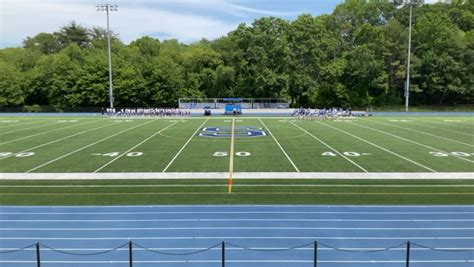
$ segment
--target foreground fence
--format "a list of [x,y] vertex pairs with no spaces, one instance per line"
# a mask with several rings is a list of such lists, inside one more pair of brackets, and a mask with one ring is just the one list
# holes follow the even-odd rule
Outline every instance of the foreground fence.
[[[312,250],[312,260],[298,261],[300,263],[304,262],[309,266],[317,267],[319,263],[323,262],[318,257],[322,248],[333,250],[345,253],[352,253],[363,254],[378,253],[393,250],[403,250],[405,253],[405,258],[392,260],[389,262],[404,264],[409,267],[411,262],[410,258],[413,248],[420,250],[426,250],[442,252],[472,252],[472,249],[444,249],[431,247],[407,241],[394,246],[378,249],[353,249],[339,248],[323,243],[315,241],[297,246],[286,248],[267,248],[247,247],[228,242],[221,242],[206,248],[187,252],[177,253],[149,248],[132,241],[130,241],[114,248],[93,252],[84,253],[72,252],[68,249],[58,249],[39,242],[21,248],[10,250],[0,250],[0,256],[22,252],[26,252],[34,255],[35,260],[29,261],[29,263],[36,264],[37,267],[41,267],[42,263],[42,253],[47,251],[72,256],[95,256],[107,254],[116,251],[124,251],[128,255],[128,260],[119,261],[111,259],[102,263],[117,263],[126,264],[131,267],[136,263],[144,263],[141,261],[135,261],[133,253],[139,250],[155,254],[159,257],[166,256],[174,256],[184,258],[187,256],[200,254],[212,250],[220,250],[220,258],[209,260],[184,260],[181,262],[190,263],[196,262],[203,263],[213,263],[225,267],[227,263],[233,261],[226,261],[226,252],[230,249],[237,249],[245,251],[252,251],[266,253],[272,253],[302,249]],[[459,259],[455,262],[462,263],[473,263],[474,259]],[[157,260],[152,263],[158,264],[160,263],[165,264],[170,263],[170,261]],[[17,261],[25,263],[24,258]],[[378,261],[370,261],[375,264]],[[270,255],[268,259],[272,259]]]

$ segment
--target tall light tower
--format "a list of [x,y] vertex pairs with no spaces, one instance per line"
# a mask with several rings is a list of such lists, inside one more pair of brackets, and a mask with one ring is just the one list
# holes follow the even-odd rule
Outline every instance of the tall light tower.
[[407,4],[409,5],[409,27],[408,46],[407,67],[406,83],[405,94],[405,111],[408,112],[409,110],[409,105],[410,85],[410,76],[411,60],[411,56],[412,36],[412,29],[413,9],[413,4],[414,6],[413,0],[409,0]]
[[118,5],[106,4],[102,4],[100,5],[96,5],[97,9],[97,11],[106,11],[107,23],[107,30],[108,50],[108,54],[109,76],[109,98],[110,108],[114,107],[113,89],[112,76],[112,65],[111,44],[111,33],[109,27],[109,12],[113,11],[117,11]]

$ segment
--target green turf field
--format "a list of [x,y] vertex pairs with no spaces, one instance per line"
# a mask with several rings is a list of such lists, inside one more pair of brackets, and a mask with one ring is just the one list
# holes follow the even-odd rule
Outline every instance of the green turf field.
[[[234,172],[469,172],[474,172],[474,117],[377,117],[327,121],[299,121],[281,118],[242,118],[235,118]],[[97,117],[0,117],[0,172],[186,172],[225,172],[229,170],[231,138],[224,136],[232,131],[232,119],[223,117],[207,118],[192,118],[183,120],[167,119],[113,119]],[[199,136],[203,128],[219,127],[224,137],[207,137]],[[262,137],[245,137],[247,127],[265,132]]]
[[[174,119],[140,119],[89,117],[0,117],[0,174],[21,175],[48,173],[78,173],[85,176],[91,173],[180,173],[185,178],[195,178],[193,172],[228,173],[232,163],[234,172],[271,173],[277,172],[288,175],[288,179],[258,179],[235,180],[232,194],[228,194],[227,180],[223,179],[123,180],[0,180],[0,205],[72,205],[157,204],[474,204],[474,180],[460,180],[457,173],[474,173],[474,117],[428,117],[375,117],[326,121],[303,121],[290,118],[250,117],[230,118],[226,117]],[[295,179],[297,172],[340,173],[380,173],[380,179],[368,180]],[[409,173],[449,173],[449,180],[384,180],[383,172]],[[232,132],[235,146],[231,148]]]

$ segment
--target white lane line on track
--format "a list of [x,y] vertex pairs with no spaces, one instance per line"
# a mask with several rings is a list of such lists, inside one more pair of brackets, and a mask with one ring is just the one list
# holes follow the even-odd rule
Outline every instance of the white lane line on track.
[[6,158],[12,157],[21,153],[26,152],[43,147],[51,144],[65,140],[85,133],[103,128],[112,126],[118,124],[116,123],[112,124],[110,124],[102,126],[87,130],[71,135],[58,139],[52,141],[33,147],[26,149],[21,151],[4,157],[0,157],[0,160],[2,160]]
[[[444,209],[461,208],[474,210],[474,205],[411,205],[407,206],[393,205],[303,205],[305,204],[297,205],[286,204],[278,205],[266,205],[262,204],[254,205],[241,205],[236,204],[231,207],[250,208],[311,208],[315,209],[322,208],[326,209],[331,208],[378,208],[376,209],[395,208],[409,209],[416,208],[426,208],[438,210],[439,209]],[[197,208],[201,209],[208,208],[220,208],[227,210],[229,206],[223,205],[188,205],[182,204],[184,205],[113,205],[115,206],[108,205],[94,206],[96,205],[66,206],[55,205],[43,206],[29,206],[25,205],[11,206],[0,206],[0,210],[5,209],[20,209],[24,208],[29,209],[53,209],[57,208],[78,209],[108,209],[137,208],[144,208],[148,209],[159,208],[171,209],[180,208],[192,208],[194,211]]]
[[192,139],[197,133],[209,120],[209,118],[207,118],[196,130],[190,137],[187,141],[176,154],[168,164],[162,171],[163,173],[167,171],[170,166],[171,166],[181,153],[187,146],[191,141]]
[[69,156],[83,150],[87,148],[95,145],[99,143],[107,140],[123,133],[134,129],[150,123],[154,121],[149,121],[129,128],[116,133],[100,140],[92,143],[80,148],[68,153],[49,161],[33,168],[25,172],[29,173],[43,167],[61,159]]
[[130,152],[136,148],[142,145],[146,142],[162,132],[177,124],[178,123],[177,121],[168,125],[164,128],[158,131],[153,134],[136,145],[129,149],[125,152],[106,163],[94,171],[94,173],[96,173],[100,171],[122,157]]
[[426,135],[441,139],[449,141],[472,147],[474,147],[474,145],[455,140],[448,138],[443,137],[433,134],[417,130],[411,128],[401,127],[396,125],[385,123],[380,122],[372,120],[371,122],[373,122],[379,124],[401,129],[415,132]]
[[[474,184],[447,184],[443,185],[423,184],[401,184],[397,185],[393,184],[366,185],[358,184],[235,184],[234,187],[339,187],[362,188],[445,188],[459,188],[474,187]],[[228,185],[218,184],[165,184],[161,185],[157,184],[120,184],[116,185],[108,184],[101,185],[79,184],[75,184],[71,185],[0,185],[0,188],[170,188],[177,187],[175,188],[186,187],[228,187]]]
[[181,236],[177,237],[157,236],[149,236],[145,237],[141,236],[113,237],[51,237],[47,236],[17,237],[0,237],[0,240],[35,240],[33,241],[42,240],[86,240],[90,241],[97,240],[118,240],[122,241],[137,240],[221,240],[219,241],[226,240],[277,240],[281,239],[288,240],[404,240],[402,241],[411,240],[474,240],[474,236],[472,237],[461,236],[455,237],[412,237],[408,236],[394,237],[368,237],[346,236],[336,236],[332,237],[324,236],[210,236],[206,237],[200,236]]
[[271,131],[261,119],[259,118],[260,123],[266,128],[269,133],[280,149],[286,157],[296,171],[296,172],[300,172],[296,165],[278,141]]
[[130,227],[126,228],[122,227],[101,227],[79,228],[49,228],[33,227],[27,228],[15,227],[17,228],[0,227],[0,231],[13,231],[17,232],[24,231],[78,231],[82,232],[89,231],[159,231],[186,230],[242,230],[240,231],[249,230],[257,230],[261,231],[266,230],[284,230],[288,231],[293,230],[299,231],[300,230],[327,230],[350,231],[459,231],[474,230],[474,227],[416,227],[412,228],[388,227],[314,227],[242,227],[218,227],[212,226],[214,227]]
[[[374,131],[378,132],[397,138],[414,144],[430,149],[440,152],[446,153],[449,154],[448,152],[435,148],[432,147],[415,141],[401,137],[397,135],[380,130],[354,123],[348,122],[349,124],[354,125],[359,127],[368,129]],[[474,161],[467,159],[467,158],[454,155],[451,156],[473,163],[474,163]]]
[[305,129],[301,127],[290,121],[287,121],[291,124],[297,128],[303,131],[314,139],[318,141],[322,144],[324,145],[334,152],[342,157],[361,170],[366,173],[368,173],[368,171],[364,168],[347,157],[317,137]]
[[67,129],[83,125],[93,123],[100,121],[101,120],[94,120],[92,121],[86,122],[84,123],[76,124],[69,126],[55,129],[42,132],[15,139],[0,143],[0,145],[2,145],[15,142],[18,141],[41,135],[48,133],[65,129]]
[[[393,261],[385,260],[318,260],[318,263],[325,263],[329,264],[333,263],[340,264],[371,264],[369,265],[378,264],[401,264],[407,262],[403,260],[391,260]],[[222,262],[221,260],[147,260],[134,260],[133,262],[137,264],[189,264],[196,263],[194,264],[205,263],[209,264],[211,263],[218,264]],[[313,260],[293,260],[289,259],[287,260],[283,259],[275,260],[257,260],[249,259],[247,260],[226,260],[226,263],[248,263],[263,264],[267,263],[292,264],[313,263]],[[97,264],[128,264],[129,261],[120,260],[104,261],[96,260],[98,261],[66,261],[42,260],[41,262],[45,264]],[[450,264],[459,263],[472,263],[474,260],[458,260],[454,259],[452,260],[410,260],[411,263],[452,263]],[[35,264],[36,261],[1,260],[0,263],[5,264]]]
[[17,215],[142,215],[187,214],[195,215],[198,214],[272,214],[280,215],[278,214],[314,214],[318,215],[323,214],[343,214],[376,215],[451,215],[474,214],[474,211],[463,211],[429,212],[423,211],[401,212],[375,211],[336,211],[332,212],[328,211],[278,211],[280,210],[272,211],[261,210],[253,211],[201,211],[196,210],[192,211],[177,211],[135,212],[131,211],[125,212],[106,212],[102,211],[92,212],[0,212],[0,214]]
[[46,222],[50,223],[55,222],[71,223],[84,222],[88,223],[115,222],[276,222],[274,221],[283,222],[474,222],[474,219],[288,219],[284,218],[264,219],[212,219],[196,218],[194,219],[78,219],[71,219],[67,220],[61,219],[0,219],[0,222],[38,222],[36,223]]
[[320,124],[324,125],[328,127],[346,134],[354,138],[364,142],[375,147],[400,158],[412,163],[429,171],[434,172],[438,172],[434,170],[415,161],[401,155],[385,148],[369,141],[357,136],[350,133],[346,131],[330,125],[326,124],[327,123],[317,122]]
[[[401,264],[407,262],[404,260],[334,260],[318,260],[318,263],[354,264],[393,264],[397,263]],[[136,260],[132,261],[137,264],[172,264],[213,263],[218,264],[222,262],[221,260],[207,260],[203,259],[203,260]],[[290,264],[313,263],[315,260],[294,260],[290,259],[268,260],[244,259],[242,260],[226,260],[226,263],[258,263],[262,264],[269,263],[276,263],[280,264],[283,263]],[[77,261],[44,260],[40,261],[45,264],[79,264],[83,265],[92,264],[128,264],[129,261],[122,260],[102,261],[98,260],[94,261]],[[474,260],[458,260],[455,259],[451,260],[410,260],[411,263],[472,263]],[[5,264],[35,264],[36,261],[27,260],[23,261],[13,260],[0,260],[0,263]]]
[[[159,250],[166,251],[199,250],[203,250],[209,247],[150,247],[146,249],[137,247],[138,248],[133,248],[133,251]],[[283,247],[262,247],[252,246],[248,249],[263,250],[284,250],[288,249],[297,250],[308,250],[312,251],[315,249],[311,247],[301,247],[297,248]],[[69,248],[55,247],[56,250],[67,251],[98,251],[96,252],[105,251],[113,248]],[[371,250],[380,250],[387,249],[384,247],[340,247],[336,249],[344,250],[364,251]],[[454,252],[461,250],[465,251],[470,250],[474,250],[474,247],[436,247],[433,249],[442,250],[451,250]],[[411,247],[410,250],[413,251],[431,251],[431,249],[427,248]],[[332,251],[337,250],[333,248],[322,247],[318,247],[318,250],[325,251]],[[399,248],[391,248],[387,250],[394,251],[406,251],[406,247],[401,247]],[[245,250],[245,248],[231,247],[226,247],[226,250]],[[22,248],[8,248],[0,248],[0,251],[5,251],[21,249]],[[119,248],[115,251],[128,251],[130,248]],[[25,251],[36,251],[36,248],[26,248]],[[210,250],[217,250],[221,251],[223,248],[218,247],[209,249]],[[47,247],[43,249],[48,250]]]

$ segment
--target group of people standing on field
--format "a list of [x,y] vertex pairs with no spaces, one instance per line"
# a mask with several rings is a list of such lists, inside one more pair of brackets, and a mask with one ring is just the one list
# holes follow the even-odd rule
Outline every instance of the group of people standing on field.
[[295,109],[291,116],[300,119],[335,119],[339,117],[348,117],[353,116],[352,111],[350,108],[346,109],[341,108],[317,109],[303,108]]
[[171,108],[112,108],[102,108],[101,113],[103,116],[114,117],[187,117],[191,116],[191,112],[189,109]]

